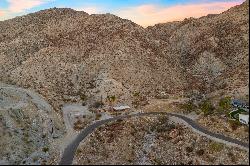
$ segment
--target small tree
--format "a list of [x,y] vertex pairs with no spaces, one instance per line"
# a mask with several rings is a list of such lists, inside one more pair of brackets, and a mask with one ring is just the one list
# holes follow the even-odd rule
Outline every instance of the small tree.
[[209,115],[213,113],[214,108],[210,101],[207,100],[203,102],[200,106],[201,109],[205,116]]
[[219,107],[225,111],[225,110],[229,110],[231,106],[230,101],[231,103],[231,98],[230,97],[227,97],[220,99],[219,103]]
[[109,103],[110,108],[111,107],[113,107],[116,100],[116,96],[112,95],[114,96],[107,96],[107,99]]

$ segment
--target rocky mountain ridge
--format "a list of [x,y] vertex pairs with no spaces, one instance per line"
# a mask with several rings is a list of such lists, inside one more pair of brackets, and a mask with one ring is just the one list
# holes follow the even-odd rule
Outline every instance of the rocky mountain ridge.
[[[84,96],[90,101],[105,99],[109,94],[117,97],[118,101],[132,104],[135,92],[147,97],[166,97],[170,95],[178,95],[176,96],[199,94],[207,94],[221,90],[225,94],[229,94],[236,89],[248,87],[248,55],[249,33],[248,0],[242,4],[217,15],[209,15],[198,19],[190,18],[183,21],[166,23],[144,28],[128,20],[123,19],[111,14],[94,14],[90,15],[84,12],[79,12],[65,8],[60,9],[56,8],[45,10],[8,20],[0,22],[0,81],[34,89],[47,98],[57,111],[67,96],[73,96],[77,100]],[[242,90],[247,94],[247,90]]]

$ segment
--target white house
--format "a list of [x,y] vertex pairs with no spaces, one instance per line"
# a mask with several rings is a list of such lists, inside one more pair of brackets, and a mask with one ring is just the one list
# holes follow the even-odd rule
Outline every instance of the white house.
[[249,115],[239,114],[239,120],[241,123],[249,125]]
[[130,109],[130,107],[128,106],[117,106],[112,108],[116,111],[124,111]]

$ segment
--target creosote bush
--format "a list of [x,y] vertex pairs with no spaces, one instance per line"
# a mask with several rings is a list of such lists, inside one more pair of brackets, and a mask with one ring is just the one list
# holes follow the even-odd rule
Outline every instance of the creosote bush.
[[230,97],[227,97],[220,99],[219,103],[219,107],[225,111],[230,109],[231,108],[231,104],[230,101],[231,103],[231,98]]
[[99,108],[103,106],[105,104],[101,101],[95,101],[92,106],[94,108]]
[[186,113],[189,113],[196,110],[197,108],[194,103],[193,103],[190,101],[186,103],[181,105],[181,108],[186,111],[188,112]]
[[200,108],[202,112],[203,112],[205,116],[210,115],[214,112],[214,108],[212,104],[209,100],[207,100],[205,101],[200,104]]
[[230,119],[229,122],[230,126],[233,131],[237,130],[237,128],[241,126],[241,123],[239,121]]
[[223,148],[224,147],[223,144],[215,142],[211,142],[213,143],[210,143],[209,147],[211,151],[216,152],[220,152]]

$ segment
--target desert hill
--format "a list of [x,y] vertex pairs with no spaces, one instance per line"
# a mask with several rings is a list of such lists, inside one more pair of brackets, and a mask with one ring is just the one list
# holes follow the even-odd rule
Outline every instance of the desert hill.
[[94,14],[90,15],[84,12],[80,12],[65,8],[56,8],[45,10],[8,20],[0,22],[0,81],[34,89],[48,99],[55,109],[59,109],[61,103],[69,99],[80,100],[81,96],[90,101],[105,99],[109,95],[115,95],[120,102],[132,103],[134,94],[139,92],[141,96],[152,97],[166,97],[170,95],[178,95],[209,94],[220,90],[224,94],[229,94],[240,88],[242,93],[248,93],[248,55],[249,33],[248,0],[242,4],[220,14],[216,15],[209,15],[198,19],[188,18],[182,21],[166,23],[144,28],[128,20],[123,19],[111,14]]

